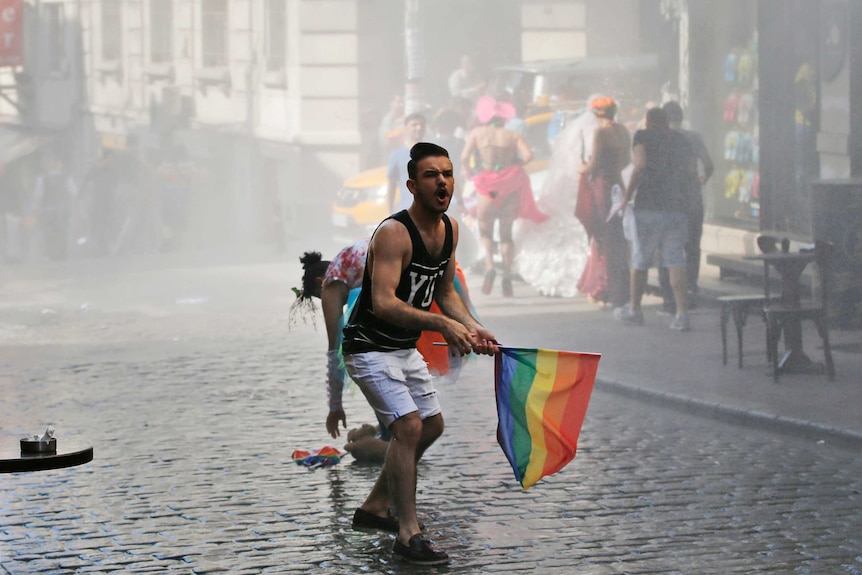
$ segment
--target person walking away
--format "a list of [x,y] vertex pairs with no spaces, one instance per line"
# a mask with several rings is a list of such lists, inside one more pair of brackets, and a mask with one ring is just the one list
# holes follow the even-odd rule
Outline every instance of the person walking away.
[[592,155],[593,135],[598,126],[598,119],[592,111],[591,103],[602,96],[593,94],[588,101],[590,107],[574,116],[564,127],[554,141],[546,179],[540,188],[535,191],[536,201],[540,210],[550,215],[549,220],[541,225],[521,225],[519,233],[517,262],[519,275],[541,295],[557,297],[574,297],[578,295],[577,284],[588,259],[590,241],[582,225],[574,225],[573,215],[577,206],[576,201],[581,180],[586,180],[586,175],[579,173],[580,168]]
[[[482,289],[483,294],[489,294],[492,290],[496,272],[493,259],[494,249],[493,233],[495,221],[499,224],[500,249],[502,260],[502,292],[504,297],[512,297],[513,293],[511,274],[515,253],[513,237],[513,223],[519,217],[525,217],[540,223],[546,220],[548,216],[539,211],[535,204],[530,180],[523,166],[532,160],[533,154],[529,145],[521,134],[504,128],[505,122],[516,114],[512,104],[497,101],[488,96],[482,96],[477,103],[476,112],[477,120],[480,124],[472,129],[467,137],[461,157],[462,167],[467,178],[472,177],[477,196],[477,216],[480,240],[484,249],[485,274]],[[475,170],[470,162],[475,160]]]
[[[454,179],[452,164],[445,148],[425,142],[414,145],[410,152],[408,187],[414,199],[409,209],[393,214],[380,224],[371,239],[359,299],[344,330],[343,352],[346,369],[393,436],[382,471],[372,490],[354,514],[353,528],[398,529],[392,552],[398,557],[416,564],[441,564],[450,561],[447,554],[434,548],[422,535],[416,513],[417,461],[443,432],[444,424],[439,402],[428,368],[415,346],[422,330],[436,331],[442,335],[452,352],[463,354],[473,352],[491,355],[499,351],[494,336],[471,315],[454,288],[456,252],[459,234],[458,225],[445,214],[453,195]],[[443,314],[430,313],[429,309],[435,298]],[[397,521],[389,517],[389,503],[394,503]]]
[[632,248],[630,283],[631,296],[629,303],[614,310],[615,319],[635,325],[643,325],[644,319],[641,304],[646,284],[648,270],[657,251],[661,254],[661,264],[669,269],[671,286],[677,302],[677,311],[670,328],[679,331],[688,331],[691,323],[688,314],[684,248],[687,232],[686,201],[686,180],[689,176],[691,148],[682,134],[670,130],[666,111],[655,107],[647,112],[646,129],[637,131],[633,140],[633,168],[624,200],[623,212],[633,196],[636,233]]
[[403,144],[390,153],[387,164],[387,205],[391,213],[406,209],[411,205],[412,199],[406,183],[408,179],[407,167],[410,157],[410,148],[424,138],[427,121],[424,115],[417,113],[411,113],[404,118]]
[[628,247],[623,232],[622,219],[615,209],[613,196],[616,192],[618,204],[622,199],[625,186],[622,176],[623,169],[630,163],[631,137],[624,125],[615,122],[618,104],[611,98],[603,97],[592,100],[592,111],[598,120],[599,126],[594,133],[591,159],[581,166],[580,173],[586,176],[581,178],[575,214],[590,237],[590,250],[586,266],[578,282],[578,290],[588,296],[592,302],[617,307],[624,305],[629,299]]
[[45,172],[36,179],[30,213],[35,217],[43,239],[45,253],[51,261],[63,261],[67,259],[70,223],[76,198],[78,194],[77,186],[71,176],[66,173],[62,160],[54,153],[49,152],[44,160]]
[[[682,108],[676,101],[664,103],[663,108],[667,113],[670,128],[682,134],[686,139],[694,152],[691,158],[695,165],[689,168],[689,172],[695,176],[689,182],[687,198],[688,202],[686,211],[688,220],[687,240],[685,246],[686,274],[689,309],[695,308],[698,294],[698,283],[701,260],[701,240],[703,231],[704,207],[702,189],[714,172],[714,165],[701,135],[695,131],[683,129],[682,125],[684,117]],[[663,311],[670,314],[676,314],[676,304],[670,284],[669,274],[666,267],[661,266],[659,272],[660,287],[663,300]]]

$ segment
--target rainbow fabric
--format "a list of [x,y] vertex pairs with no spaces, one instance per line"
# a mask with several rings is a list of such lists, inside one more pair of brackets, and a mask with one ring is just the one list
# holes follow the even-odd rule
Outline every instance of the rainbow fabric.
[[544,477],[559,471],[575,457],[578,437],[586,414],[601,355],[553,350],[502,347],[495,361],[495,385],[498,419],[497,439],[512,467],[516,478],[525,490]]
[[293,461],[298,464],[313,469],[320,467],[328,467],[339,463],[344,454],[336,448],[329,446],[325,446],[318,450],[311,451],[301,450],[295,450],[292,455]]

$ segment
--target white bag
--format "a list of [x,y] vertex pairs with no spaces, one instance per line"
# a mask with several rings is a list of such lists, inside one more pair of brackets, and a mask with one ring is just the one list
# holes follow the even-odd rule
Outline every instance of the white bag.
[[611,196],[612,204],[606,219],[606,222],[610,222],[613,217],[618,213],[623,206],[625,198],[622,188],[618,185],[614,185],[611,190]]
[[624,210],[623,221],[623,230],[626,240],[634,242],[636,239],[636,221],[633,207],[629,206]]

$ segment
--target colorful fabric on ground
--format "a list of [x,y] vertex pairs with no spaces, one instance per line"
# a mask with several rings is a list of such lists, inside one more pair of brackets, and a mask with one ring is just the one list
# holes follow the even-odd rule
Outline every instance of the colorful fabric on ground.
[[292,455],[293,461],[299,465],[311,468],[326,467],[339,463],[344,454],[336,448],[330,446],[326,446],[318,450],[313,451],[295,450]]
[[497,439],[512,467],[516,478],[525,490],[544,477],[557,472],[575,457],[578,438],[587,410],[601,355],[541,349],[506,348],[495,357],[495,386],[498,415]]

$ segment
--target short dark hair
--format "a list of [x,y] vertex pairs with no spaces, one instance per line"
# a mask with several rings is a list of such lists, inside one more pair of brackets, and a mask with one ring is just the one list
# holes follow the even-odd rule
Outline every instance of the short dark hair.
[[427,120],[425,116],[421,113],[417,112],[414,112],[404,117],[404,125],[408,125],[411,121],[416,120],[420,121],[425,124],[427,124]]
[[449,159],[449,154],[446,149],[436,144],[427,142],[419,142],[412,147],[410,151],[410,159],[407,165],[409,179],[415,180],[417,176],[417,166],[418,162],[427,157],[437,157],[444,156]]
[[674,101],[669,101],[662,106],[662,109],[666,112],[669,122],[674,123],[682,123],[684,116],[682,108],[678,102]]
[[661,108],[652,108],[647,111],[646,118],[646,125],[647,129],[668,129],[669,127],[667,112]]

